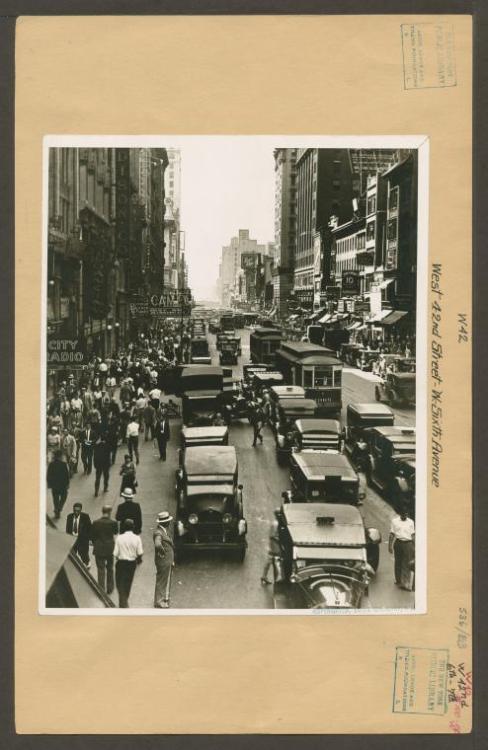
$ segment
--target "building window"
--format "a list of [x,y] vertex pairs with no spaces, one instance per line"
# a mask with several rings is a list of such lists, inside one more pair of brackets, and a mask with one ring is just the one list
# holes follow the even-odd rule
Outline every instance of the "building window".
[[314,383],[315,387],[332,386],[333,383],[332,378],[332,367],[315,367],[315,374]]
[[367,202],[367,214],[369,215],[375,212],[376,210],[376,195],[373,195],[368,197]]
[[333,187],[335,191],[339,191],[341,187],[341,183],[340,180],[338,180],[334,179],[332,183]]
[[397,218],[391,218],[393,219],[389,219],[387,227],[387,239],[390,240],[396,240],[397,238]]
[[372,221],[367,224],[367,239],[368,241],[376,239],[375,238],[375,221]]
[[400,188],[396,187],[392,189],[391,188],[389,195],[389,208],[390,212],[397,211],[398,207],[399,197],[399,189]]

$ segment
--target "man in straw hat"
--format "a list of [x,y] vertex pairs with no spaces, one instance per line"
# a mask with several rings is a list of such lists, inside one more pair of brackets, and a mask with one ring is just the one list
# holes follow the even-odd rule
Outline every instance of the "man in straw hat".
[[157,526],[154,532],[153,537],[155,552],[156,580],[155,585],[154,608],[167,608],[170,606],[169,601],[172,569],[174,565],[174,546],[172,538],[169,532],[171,522],[173,518],[168,511],[163,511],[157,515]]
[[134,501],[134,491],[127,486],[120,495],[125,500],[117,506],[116,519],[120,525],[120,530],[122,533],[122,527],[126,519],[129,519],[133,521],[134,526],[133,530],[135,534],[140,534],[142,529],[142,516],[140,504]]

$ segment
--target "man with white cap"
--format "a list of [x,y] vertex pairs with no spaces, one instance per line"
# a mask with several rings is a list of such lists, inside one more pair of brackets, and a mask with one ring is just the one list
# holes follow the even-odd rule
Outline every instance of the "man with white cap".
[[169,601],[172,569],[174,565],[174,546],[172,538],[169,532],[169,526],[173,518],[168,511],[163,511],[157,515],[157,526],[154,532],[153,537],[155,552],[156,580],[155,585],[154,608],[167,608],[170,606]]

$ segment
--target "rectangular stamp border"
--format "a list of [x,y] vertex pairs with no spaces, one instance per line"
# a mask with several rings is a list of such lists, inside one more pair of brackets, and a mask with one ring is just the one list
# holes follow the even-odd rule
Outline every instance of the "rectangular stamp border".
[[[405,91],[411,91],[429,89],[434,89],[453,88],[457,86],[457,75],[456,60],[453,28],[450,24],[441,22],[437,23],[433,22],[422,22],[420,23],[400,24],[402,55],[403,81],[403,87]],[[408,28],[415,29],[427,26],[435,26],[446,27],[450,32],[452,41],[450,50],[452,69],[453,82],[445,84],[440,83],[437,85],[429,85],[407,86],[407,67],[418,68],[407,57],[407,51],[404,42],[404,29]],[[448,46],[444,44],[443,48],[446,53]]]
[[[437,716],[440,718],[446,715],[448,711],[448,672],[447,667],[449,663],[450,653],[448,648],[437,648],[406,646],[397,646],[395,649],[395,660],[393,682],[392,713],[403,715],[420,715]],[[406,649],[418,652],[419,651],[435,653],[442,652],[446,654],[446,668],[444,686],[444,712],[441,714],[428,711],[401,711],[395,710],[395,702],[397,698],[396,691],[399,651],[403,649]]]

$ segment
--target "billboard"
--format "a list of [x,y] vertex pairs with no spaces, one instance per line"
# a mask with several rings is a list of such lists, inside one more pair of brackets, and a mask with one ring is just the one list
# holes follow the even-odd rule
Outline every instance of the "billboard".
[[358,271],[350,270],[343,270],[342,273],[342,295],[359,295],[360,291],[360,275]]

